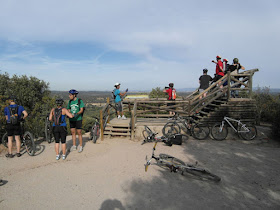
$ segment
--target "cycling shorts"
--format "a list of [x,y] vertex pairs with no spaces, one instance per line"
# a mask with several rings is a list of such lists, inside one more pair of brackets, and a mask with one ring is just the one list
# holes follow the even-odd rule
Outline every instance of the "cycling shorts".
[[6,129],[8,136],[15,136],[13,135],[17,136],[21,134],[21,129],[20,124],[16,124],[14,125],[9,123],[6,125]]
[[82,120],[78,120],[80,121],[70,121],[70,128],[82,129]]
[[67,129],[65,126],[54,126],[53,128],[53,132],[56,144],[57,143],[59,143],[61,141],[62,144],[65,144],[66,143]]

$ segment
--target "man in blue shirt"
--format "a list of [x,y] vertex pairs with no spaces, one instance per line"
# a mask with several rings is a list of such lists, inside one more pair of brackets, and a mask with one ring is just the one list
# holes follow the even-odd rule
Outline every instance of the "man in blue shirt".
[[[122,93],[121,93],[119,89],[120,89],[120,83],[116,83],[114,87],[117,88],[114,91],[115,98],[115,102],[117,111],[118,119],[126,119],[126,118],[123,113],[122,105],[122,101],[121,96],[123,96],[127,93],[128,89],[126,89],[126,92]],[[120,114],[121,112],[121,116]]]
[[16,155],[19,157],[21,156],[20,151],[21,146],[20,137],[21,132],[20,121],[21,119],[25,119],[28,115],[28,114],[24,109],[22,106],[16,104],[16,98],[13,96],[9,96],[9,101],[10,105],[4,109],[4,114],[6,118],[7,125],[6,126],[6,131],[8,135],[8,154],[6,154],[7,159],[8,158],[13,158],[14,156],[12,153],[12,146],[13,136],[15,136],[17,151]]

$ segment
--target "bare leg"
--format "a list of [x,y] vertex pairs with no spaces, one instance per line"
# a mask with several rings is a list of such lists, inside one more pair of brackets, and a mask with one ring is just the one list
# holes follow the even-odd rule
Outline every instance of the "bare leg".
[[17,149],[17,153],[20,153],[21,144],[20,137],[18,134],[16,137],[15,135],[16,145]]
[[59,143],[55,143],[55,149],[56,155],[59,155]]
[[76,128],[71,128],[71,132],[72,136],[73,146],[76,146]]
[[12,154],[12,146],[13,136],[8,136],[8,153],[11,154]]
[[66,143],[62,144],[61,143],[62,151],[63,155],[66,155]]
[[79,145],[82,146],[82,130],[81,129],[77,129],[77,132],[79,141]]

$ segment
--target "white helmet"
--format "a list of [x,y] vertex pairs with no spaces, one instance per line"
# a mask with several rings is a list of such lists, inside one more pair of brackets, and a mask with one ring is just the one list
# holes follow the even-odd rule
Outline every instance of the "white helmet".
[[117,82],[117,84],[116,82],[114,86],[116,87],[120,85],[121,85],[121,84]]

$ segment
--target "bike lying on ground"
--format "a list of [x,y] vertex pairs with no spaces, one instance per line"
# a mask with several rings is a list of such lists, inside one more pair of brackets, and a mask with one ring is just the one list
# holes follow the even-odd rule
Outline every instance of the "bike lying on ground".
[[[223,140],[227,137],[228,133],[228,126],[224,123],[226,122],[234,131],[238,133],[239,137],[243,138],[245,140],[252,140],[256,137],[257,133],[257,130],[255,126],[253,125],[248,125],[244,124],[239,120],[238,120],[231,118],[225,116],[222,121],[221,123],[218,123],[213,126],[211,130],[211,134],[214,139],[217,140]],[[236,127],[232,124],[237,122],[237,126]]]
[[161,141],[165,143],[169,146],[172,146],[172,144],[182,144],[182,142],[188,140],[188,136],[180,134],[180,136],[177,135],[179,134],[173,134],[167,137],[164,136],[158,137],[155,136],[159,133],[154,133],[148,126],[144,125],[144,129],[142,133],[144,138],[142,145],[149,142]]
[[198,140],[203,140],[207,138],[209,136],[210,130],[208,126],[204,124],[196,123],[194,121],[191,117],[182,117],[177,114],[179,113],[176,113],[173,117],[169,119],[171,122],[166,123],[163,128],[162,131],[163,135],[166,136],[166,137],[171,135],[172,134],[176,134],[181,133],[181,129],[182,130],[186,133],[188,133]]
[[148,168],[151,163],[152,159],[155,159],[157,165],[163,168],[169,169],[171,173],[172,172],[180,172],[183,176],[185,172],[202,180],[208,180],[218,182],[222,179],[221,178],[211,173],[207,170],[202,168],[199,168],[194,165],[189,164],[185,164],[182,160],[176,158],[170,155],[161,153],[158,157],[154,155],[154,152],[157,144],[157,140],[154,145],[151,158],[147,161],[147,155],[146,158],[145,170],[147,173]]
[[92,127],[91,127],[89,140],[93,140],[93,143],[97,143],[96,142],[100,135],[100,126],[99,119],[95,117],[94,116],[95,120],[95,121]]
[[[20,137],[21,143],[21,147],[25,147],[26,151],[30,156],[34,156],[36,151],[36,148],[33,136],[29,131],[25,131],[24,121],[21,121],[20,123],[21,129],[21,133]],[[8,148],[8,135],[9,134],[5,133],[2,138],[2,142],[4,146]],[[13,141],[15,141],[15,137],[13,135]]]

